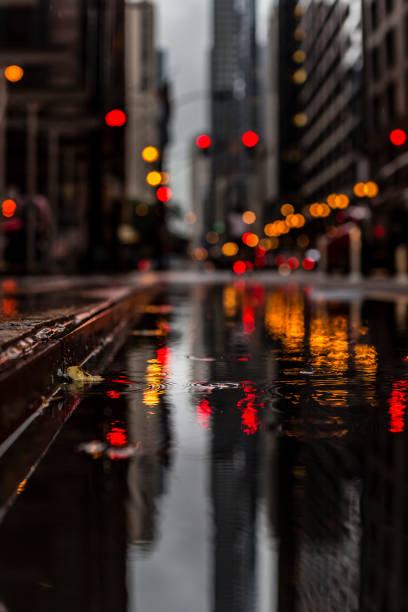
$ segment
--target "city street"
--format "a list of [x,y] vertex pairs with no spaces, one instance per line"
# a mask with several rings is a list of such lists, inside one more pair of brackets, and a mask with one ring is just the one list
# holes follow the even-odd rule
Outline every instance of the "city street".
[[408,612],[405,584],[408,565],[408,0],[0,0],[0,571],[0,612]]
[[[109,284],[106,278],[59,282],[59,313],[89,312],[78,319],[89,355],[65,352],[64,365],[48,360],[45,352],[75,333],[75,326],[43,340],[41,352],[35,347],[23,357],[36,372],[38,359],[49,368],[48,396],[27,407],[13,427],[6,405],[2,404],[2,432],[9,431],[1,441],[0,601],[8,612],[35,611],[109,610],[280,611],[296,609],[365,610],[392,588],[394,597],[404,602],[403,573],[395,574],[391,586],[387,568],[401,556],[408,527],[403,518],[406,488],[407,339],[408,290],[393,282],[355,285],[301,274],[284,283],[275,275],[233,276],[229,273],[176,273],[137,275]],[[15,283],[13,297],[3,295],[2,326],[36,316],[37,330],[42,316],[48,327],[52,297],[53,283]],[[99,341],[103,346],[90,345],[95,330],[84,331],[83,325],[122,303],[133,309],[123,343]],[[70,367],[81,365],[93,378],[70,377]],[[24,389],[28,398],[35,381],[27,375]],[[3,364],[2,387],[7,388],[7,364]],[[104,318],[105,327],[115,318]],[[106,297],[96,305],[97,295]]]

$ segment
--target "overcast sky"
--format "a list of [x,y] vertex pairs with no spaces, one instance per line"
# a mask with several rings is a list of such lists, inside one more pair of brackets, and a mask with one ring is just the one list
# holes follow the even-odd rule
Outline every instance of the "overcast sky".
[[[194,91],[197,95],[197,99],[189,103],[185,103],[175,108],[172,123],[172,144],[169,153],[170,170],[173,180],[174,199],[182,204],[184,209],[189,210],[190,186],[189,151],[193,137],[199,132],[208,130],[207,103],[205,92],[208,88],[209,65],[208,58],[211,36],[210,24],[212,0],[153,0],[157,8],[158,28],[158,45],[168,52],[168,70],[175,100],[183,99],[184,95]],[[272,0],[258,0],[258,36],[262,43],[266,36],[266,20]]]

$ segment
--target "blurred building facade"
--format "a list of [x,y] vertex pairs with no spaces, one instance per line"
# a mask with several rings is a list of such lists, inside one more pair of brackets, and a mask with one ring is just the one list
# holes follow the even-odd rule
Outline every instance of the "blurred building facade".
[[371,173],[380,186],[379,194],[373,203],[373,227],[383,227],[385,234],[381,241],[370,235],[371,242],[377,243],[379,252],[376,264],[385,266],[401,275],[407,272],[407,261],[406,236],[408,229],[408,195],[407,188],[408,172],[407,168],[408,156],[406,145],[396,146],[390,143],[390,133],[397,129],[408,131],[408,5],[401,1],[377,0],[365,1],[363,2],[364,18],[366,77],[365,83],[366,121],[366,144],[371,166]]
[[[19,83],[7,83],[7,104],[3,126],[4,167],[2,171],[2,197],[14,197],[21,206],[23,225],[19,237],[13,236],[11,248],[5,258],[13,265],[23,265],[24,259],[31,270],[44,269],[46,257],[63,262],[64,267],[76,264],[82,259],[90,264],[105,265],[115,261],[117,228],[122,195],[124,150],[122,129],[105,126],[105,115],[111,109],[124,107],[124,0],[108,0],[104,2],[77,0],[41,0],[34,2],[8,0],[0,4],[0,66],[16,64],[24,68],[24,76]],[[41,207],[32,203],[37,195],[42,196],[43,216],[41,221]]]
[[211,131],[212,137],[211,160],[211,204],[208,208],[207,223],[208,229],[213,229],[214,222],[227,219],[230,212],[244,210],[253,205],[255,183],[253,179],[256,169],[256,164],[242,145],[241,139],[244,132],[249,130],[258,131],[257,62],[256,27],[256,0],[246,0],[239,3],[234,0],[214,0],[213,5],[213,35],[211,55]]
[[364,136],[363,111],[363,44],[362,7],[360,2],[342,0],[328,3],[305,2],[300,8],[302,14],[298,28],[294,34],[301,42],[300,49],[304,54],[304,62],[292,75],[293,80],[301,89],[302,116],[300,122],[305,122],[304,133],[301,139],[304,199],[310,202],[325,198],[332,192],[352,192],[354,184],[360,177],[367,180],[363,156]]
[[152,3],[148,1],[126,4],[126,105],[128,112],[128,122],[126,138],[126,197],[130,200],[151,203],[154,197],[154,192],[146,181],[146,176],[150,168],[143,159],[141,153],[146,146],[159,146],[159,139],[157,81],[157,56],[155,42],[155,11]]

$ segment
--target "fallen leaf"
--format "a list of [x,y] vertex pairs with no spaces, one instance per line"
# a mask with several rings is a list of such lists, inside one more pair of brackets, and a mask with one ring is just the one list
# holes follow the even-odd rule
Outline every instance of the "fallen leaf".
[[102,376],[90,374],[78,366],[69,366],[66,371],[67,376],[74,381],[85,382],[100,382],[104,380]]

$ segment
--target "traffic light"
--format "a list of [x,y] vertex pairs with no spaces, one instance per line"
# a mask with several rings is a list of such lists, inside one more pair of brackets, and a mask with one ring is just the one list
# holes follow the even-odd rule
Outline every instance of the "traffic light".
[[158,160],[159,156],[159,151],[156,147],[152,146],[148,146],[143,149],[142,153],[142,157],[144,161],[148,163],[152,163]]
[[127,120],[126,114],[123,110],[119,109],[112,109],[106,113],[105,118],[105,123],[110,127],[121,127],[125,125]]
[[246,131],[242,136],[242,142],[244,146],[250,149],[252,149],[258,144],[260,139],[258,134],[256,132],[252,131]]
[[161,202],[164,203],[168,202],[172,197],[172,191],[169,187],[163,186],[162,186],[157,189],[156,194],[157,199]]
[[404,145],[407,140],[407,134],[404,130],[400,129],[395,129],[391,131],[389,136],[391,144],[395,146],[400,146]]
[[206,134],[202,134],[198,136],[196,140],[196,144],[198,148],[204,151],[209,149],[211,147],[212,141],[210,136]]

